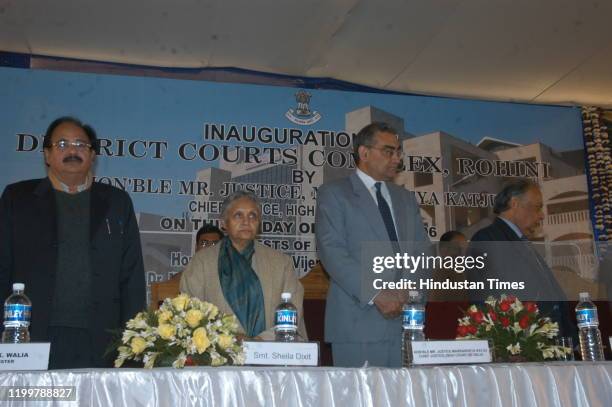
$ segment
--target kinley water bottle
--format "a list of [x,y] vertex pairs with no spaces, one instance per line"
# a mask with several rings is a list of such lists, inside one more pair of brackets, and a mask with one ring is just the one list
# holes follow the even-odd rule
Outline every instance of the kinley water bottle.
[[2,343],[28,343],[30,340],[29,329],[31,314],[31,302],[28,297],[24,294],[24,283],[13,283],[13,292],[6,300],[4,304],[4,330],[2,336]]

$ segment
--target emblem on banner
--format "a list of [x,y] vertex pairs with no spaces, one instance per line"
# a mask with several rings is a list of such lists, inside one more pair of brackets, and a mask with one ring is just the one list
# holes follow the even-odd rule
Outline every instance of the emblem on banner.
[[292,122],[299,125],[311,125],[317,122],[321,119],[321,114],[316,111],[311,111],[309,104],[312,95],[303,90],[299,90],[295,95],[295,97],[297,104],[297,108],[291,108],[285,113],[285,117]]

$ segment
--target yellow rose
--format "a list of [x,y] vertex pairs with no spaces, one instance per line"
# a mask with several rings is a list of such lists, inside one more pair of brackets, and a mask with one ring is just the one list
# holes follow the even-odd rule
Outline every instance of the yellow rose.
[[193,342],[196,347],[197,352],[200,354],[204,352],[210,345],[210,341],[207,335],[207,333],[204,327],[201,327],[196,329],[193,333]]
[[143,338],[139,337],[133,337],[131,341],[131,349],[134,354],[139,354],[143,352],[146,349],[147,345],[146,341]]
[[191,328],[194,328],[199,325],[200,322],[204,316],[204,315],[200,310],[194,309],[190,309],[192,310],[187,311],[185,318],[186,321]]
[[232,345],[233,341],[233,340],[232,336],[224,334],[222,334],[218,336],[218,342],[219,346],[223,349],[226,349]]
[[166,340],[170,340],[175,334],[176,330],[175,326],[168,324],[160,324],[158,328],[158,331],[161,338]]
[[189,300],[189,296],[185,294],[180,294],[180,295],[176,297],[171,300],[174,307],[177,311],[183,311]]
[[163,323],[170,320],[171,319],[173,315],[171,311],[163,311],[159,313],[158,318],[159,323]]

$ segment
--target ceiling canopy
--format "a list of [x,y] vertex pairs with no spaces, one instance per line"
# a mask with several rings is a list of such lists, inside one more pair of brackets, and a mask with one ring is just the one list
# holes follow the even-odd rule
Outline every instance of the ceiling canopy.
[[153,66],[190,68],[235,67],[265,72],[308,77],[328,77],[386,90],[423,94],[533,103],[589,105],[612,107],[612,43],[609,32],[612,1],[596,0],[286,0],[120,0],[55,0],[51,2],[30,0],[0,0],[0,50],[4,51]]

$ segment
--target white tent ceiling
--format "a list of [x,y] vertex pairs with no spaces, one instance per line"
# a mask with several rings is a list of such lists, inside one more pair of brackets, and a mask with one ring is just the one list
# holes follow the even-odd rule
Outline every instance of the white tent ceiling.
[[382,89],[414,93],[536,103],[594,105],[612,108],[612,38],[609,34],[612,0],[216,0],[53,0],[0,0],[0,50],[15,52],[165,67],[234,67],[267,72],[310,77],[328,77]]

